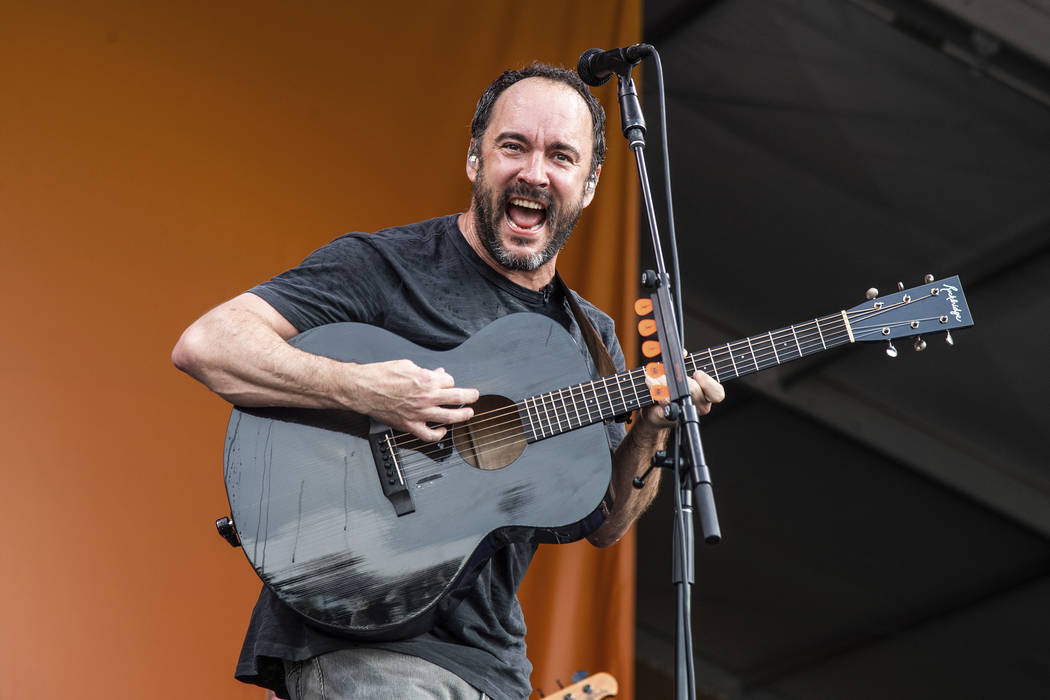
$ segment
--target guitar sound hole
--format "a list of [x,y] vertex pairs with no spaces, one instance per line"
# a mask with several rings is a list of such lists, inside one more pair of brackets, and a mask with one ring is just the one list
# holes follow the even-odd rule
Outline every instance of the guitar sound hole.
[[484,395],[474,405],[475,416],[469,421],[455,425],[453,429],[453,442],[457,451],[466,462],[479,469],[492,470],[499,469],[509,465],[521,455],[526,445],[524,430],[517,408],[511,400],[503,396]]

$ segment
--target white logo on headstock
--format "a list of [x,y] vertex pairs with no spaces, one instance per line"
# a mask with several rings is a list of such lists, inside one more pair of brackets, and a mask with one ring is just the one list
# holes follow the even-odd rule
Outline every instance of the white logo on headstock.
[[946,292],[947,297],[952,307],[950,314],[954,317],[957,322],[962,323],[962,316],[960,307],[958,301],[958,297],[953,292],[958,291],[958,288],[948,284],[944,284],[941,289]]

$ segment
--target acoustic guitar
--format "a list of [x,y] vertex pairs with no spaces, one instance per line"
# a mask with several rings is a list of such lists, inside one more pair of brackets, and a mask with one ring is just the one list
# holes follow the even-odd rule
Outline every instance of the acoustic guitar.
[[[236,533],[251,566],[280,599],[316,625],[363,639],[396,639],[420,633],[431,625],[435,615],[456,605],[471,577],[498,548],[509,542],[570,542],[586,536],[600,524],[599,506],[609,484],[612,463],[604,422],[654,403],[641,368],[591,381],[583,355],[564,328],[545,316],[522,313],[501,317],[452,350],[430,351],[379,328],[355,323],[338,323],[310,329],[289,341],[307,352],[360,363],[406,358],[425,368],[445,367],[460,386],[477,387],[482,394],[471,420],[451,426],[444,439],[430,443],[372,422],[367,416],[346,411],[234,407],[229,423],[224,453],[224,477]],[[722,382],[853,342],[886,340],[971,326],[972,320],[957,276],[867,301],[850,309],[688,354],[687,370],[703,370]]]

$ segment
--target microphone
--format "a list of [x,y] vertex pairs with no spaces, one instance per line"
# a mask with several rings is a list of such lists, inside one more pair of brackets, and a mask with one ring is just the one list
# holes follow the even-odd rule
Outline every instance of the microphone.
[[577,72],[584,83],[595,87],[600,86],[607,82],[614,73],[626,76],[632,67],[645,58],[651,55],[654,49],[651,45],[645,43],[611,50],[589,49],[580,56],[577,67]]

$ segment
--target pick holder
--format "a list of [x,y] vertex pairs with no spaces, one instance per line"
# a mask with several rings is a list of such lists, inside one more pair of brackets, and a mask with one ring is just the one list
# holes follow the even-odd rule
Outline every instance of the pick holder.
[[[661,453],[654,457],[652,468],[668,467],[674,471],[676,478],[673,548],[674,554],[672,580],[677,592],[675,683],[675,699],[695,699],[691,629],[691,587],[694,582],[693,521],[694,499],[704,541],[709,544],[718,543],[721,539],[710,474],[704,455],[699,428],[699,416],[689,390],[682,343],[671,298],[670,279],[666,271],[644,153],[646,124],[630,72],[639,60],[625,63],[622,71],[617,71],[619,103],[623,133],[635,158],[657,268],[643,273],[642,284],[650,290],[656,337],[667,383],[667,404],[664,415],[677,420],[674,430],[671,457]],[[643,44],[644,55],[657,54],[653,47]],[[643,487],[647,473],[635,481],[635,488]]]

